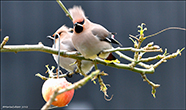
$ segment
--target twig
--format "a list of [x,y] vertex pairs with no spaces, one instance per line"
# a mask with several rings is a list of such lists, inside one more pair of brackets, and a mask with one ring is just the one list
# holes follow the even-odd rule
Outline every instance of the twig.
[[104,96],[105,100],[110,101],[112,99],[113,95],[112,95],[110,99],[109,99],[105,97],[109,97],[107,93],[107,86],[105,85],[110,85],[108,84],[104,85],[106,84],[104,83],[102,77],[101,79],[101,75],[99,75],[97,76],[98,80],[98,81],[100,85],[100,92],[101,90],[104,94]]
[[[135,60],[131,58],[126,55],[121,53],[120,51],[118,51],[114,52],[120,56],[120,57],[132,62]],[[141,65],[139,66],[143,67],[147,69],[151,68],[151,66],[141,62],[139,62],[138,65]]]
[[178,49],[176,52],[169,55],[165,56],[159,61],[155,64],[153,66],[154,69],[158,67],[158,66],[164,62],[165,62],[170,59],[174,58],[181,54],[181,52],[186,48],[184,48],[180,50]]
[[57,95],[56,95],[58,92],[59,88],[56,88],[56,89],[52,95],[51,94],[49,101],[40,109],[43,110],[48,110],[51,105],[52,102],[56,100],[55,99]]
[[8,42],[9,38],[9,36],[6,36],[3,40],[1,44],[0,50],[1,49],[2,49],[4,45]]
[[144,37],[147,38],[152,37],[157,35],[163,32],[171,29],[175,29],[182,30],[186,31],[186,29],[185,28],[175,27],[170,27],[166,28],[156,33],[146,36]]
[[120,69],[125,69],[135,72],[139,73],[144,72],[147,74],[153,74],[154,73],[154,69],[153,68],[145,69],[134,67],[132,67],[128,64],[123,64],[119,63],[121,64],[115,63],[107,63],[103,60],[98,58],[93,61],[96,61],[98,63],[103,65],[112,67]]
[[59,90],[57,95],[58,95],[65,92],[73,89],[77,89],[82,87],[84,85],[91,79],[97,75],[100,74],[100,70],[97,70],[91,73],[91,74],[87,76],[75,83],[70,86],[69,86],[66,88]]
[[81,60],[76,60],[78,72],[82,74],[83,76],[87,76],[88,75],[84,73],[81,68]]
[[[145,40],[144,35],[144,31],[148,29],[147,28],[143,28],[143,26],[146,24],[142,23],[140,24],[142,25],[138,25],[138,29],[139,28],[141,29],[137,31],[140,32],[140,36],[137,44],[135,45],[137,45],[136,49],[139,49],[140,48],[143,41]],[[138,60],[139,52],[135,52],[134,55],[134,60],[130,65],[131,67],[135,67],[137,65],[139,58]]]
[[128,47],[124,48],[116,47],[118,48],[114,48],[105,50],[102,51],[106,53],[107,52],[111,52],[122,51],[126,51],[139,52],[162,52],[162,49],[156,49],[148,50],[141,48],[142,49],[137,49],[130,47],[126,48]]
[[137,40],[138,42],[139,40],[137,37],[130,34],[129,35],[129,36]]
[[140,59],[139,63],[140,62],[149,62],[155,60],[159,60],[165,57],[162,55],[157,55],[157,56],[145,58]]
[[47,80],[48,78],[44,76],[43,77],[40,73],[36,73],[38,74],[35,74],[35,76],[39,77],[43,80]]
[[66,16],[70,18],[71,20],[72,22],[73,20],[73,19],[70,14],[66,8],[60,0],[56,0],[57,2],[66,14]]
[[147,81],[149,85],[150,85],[155,88],[159,87],[160,85],[159,84],[155,84],[149,80],[148,79],[145,74],[141,74],[143,79],[145,80],[143,81]]
[[148,79],[144,73],[141,73],[141,75],[143,79],[143,81],[146,81],[150,86],[151,84],[152,90],[151,94],[152,94],[154,98],[156,98],[155,94],[156,92],[156,88],[160,87],[160,85],[158,84],[156,84],[152,82]]

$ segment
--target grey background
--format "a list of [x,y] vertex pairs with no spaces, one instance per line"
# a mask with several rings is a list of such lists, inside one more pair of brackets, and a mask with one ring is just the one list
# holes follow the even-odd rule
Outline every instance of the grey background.
[[[99,89],[99,84],[95,85],[90,81],[80,89],[76,90],[74,97],[68,107],[64,107],[63,109],[73,108],[106,109],[185,109],[185,50],[180,57],[179,55],[176,59],[172,59],[165,63],[164,63],[157,68],[154,74],[146,75],[150,80],[161,85],[156,94],[157,98],[154,99],[151,94],[151,87],[145,82],[143,82],[141,76],[137,73],[126,70],[121,70],[101,65],[99,65],[99,69],[103,70],[109,74],[109,76],[103,77],[105,83],[109,83],[111,86],[108,90],[109,95],[114,95],[113,99],[108,103],[103,97],[103,93]],[[130,47],[134,45],[129,38],[128,34],[137,35],[137,25],[139,25],[143,22],[147,24],[148,29],[145,33],[145,35],[152,34],[164,28],[172,26],[185,27],[186,2],[182,1],[179,2],[175,1],[164,1],[160,2],[156,1],[148,2],[150,1],[99,1],[89,1],[85,2],[71,1],[64,1],[65,6],[70,9],[74,5],[81,5],[89,19],[94,22],[99,23],[104,26],[110,31],[118,33],[116,37],[123,45],[125,47]],[[35,44],[41,42],[47,46],[51,46],[52,42],[45,37],[51,35],[62,25],[65,24],[70,27],[72,27],[72,23],[57,3],[53,1],[44,2],[38,1],[34,2],[28,1],[25,2],[1,1],[1,41],[7,35],[11,37],[7,44],[8,45]],[[21,52],[19,53],[1,53],[1,109],[4,106],[28,106],[29,109],[40,109],[45,103],[41,94],[41,88],[44,81],[34,75],[39,72],[44,75],[46,70],[45,65],[47,64],[57,66],[50,54],[39,52]],[[141,45],[144,46],[149,42],[153,41],[164,49],[167,48],[169,53],[175,52],[179,48],[185,47],[185,32],[178,30],[169,30],[147,40]],[[73,82],[77,81],[83,77],[75,74],[70,80],[68,77],[68,81]],[[130,52],[122,52],[132,57],[134,53]],[[152,53],[147,53],[144,57],[156,55]],[[122,63],[129,63],[128,61],[121,59]]]

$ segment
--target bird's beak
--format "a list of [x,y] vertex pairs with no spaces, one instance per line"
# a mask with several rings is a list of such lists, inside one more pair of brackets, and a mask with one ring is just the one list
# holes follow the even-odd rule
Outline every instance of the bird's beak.
[[54,37],[50,36],[48,36],[46,37],[52,40],[54,40]]

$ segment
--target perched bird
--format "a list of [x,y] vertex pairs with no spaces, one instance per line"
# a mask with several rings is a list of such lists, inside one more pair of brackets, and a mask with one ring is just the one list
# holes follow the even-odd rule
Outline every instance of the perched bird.
[[107,29],[100,25],[92,22],[85,17],[85,14],[81,6],[74,6],[74,7],[69,9],[69,11],[73,19],[74,31],[73,30],[72,41],[74,45],[74,46],[85,58],[94,59],[98,56],[101,58],[106,59],[109,55],[111,53],[104,53],[103,55],[102,51],[106,49],[109,49],[113,48],[111,44],[111,43],[120,44],[118,45],[123,46],[115,39],[114,38],[114,33],[109,32]]
[[[72,40],[72,33],[71,33],[69,28],[64,25],[62,26],[51,36],[56,37],[55,42],[55,44],[51,47],[59,49],[60,48],[60,50],[65,50],[71,52],[69,51],[74,51],[76,50],[73,45]],[[70,73],[75,72],[73,71],[77,69],[77,64],[72,65],[76,60],[71,58],[63,57],[60,56],[60,58],[59,65]],[[92,69],[94,65],[93,62],[84,60],[82,60],[80,65],[81,69],[84,74],[88,74],[88,72]],[[54,60],[55,60],[57,64],[58,62],[58,55],[53,54]],[[59,38],[57,38],[57,33],[58,33],[60,37],[60,41],[59,42]],[[59,46],[58,44],[60,43],[60,47]]]

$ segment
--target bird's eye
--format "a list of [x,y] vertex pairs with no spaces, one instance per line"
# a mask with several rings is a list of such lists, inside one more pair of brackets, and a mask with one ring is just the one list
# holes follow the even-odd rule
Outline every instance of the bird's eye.
[[84,23],[84,18],[82,22],[78,22],[78,23],[83,25]]
[[58,34],[55,34],[54,38],[56,39],[59,38]]
[[60,32],[59,34],[60,36],[62,32]]

